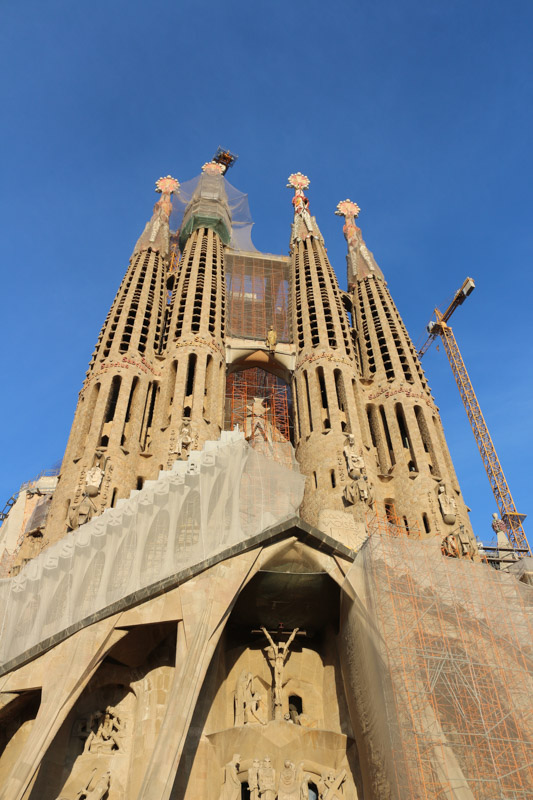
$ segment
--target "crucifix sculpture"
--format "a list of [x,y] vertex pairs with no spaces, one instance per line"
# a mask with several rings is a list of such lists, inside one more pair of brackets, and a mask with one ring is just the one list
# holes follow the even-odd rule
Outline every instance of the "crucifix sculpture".
[[274,678],[273,685],[273,698],[274,720],[283,720],[283,714],[282,710],[283,702],[282,688],[283,684],[283,670],[289,654],[289,649],[299,630],[299,628],[294,629],[286,642],[280,641],[276,644],[269,632],[265,627],[260,627],[270,644],[268,656],[272,666]]

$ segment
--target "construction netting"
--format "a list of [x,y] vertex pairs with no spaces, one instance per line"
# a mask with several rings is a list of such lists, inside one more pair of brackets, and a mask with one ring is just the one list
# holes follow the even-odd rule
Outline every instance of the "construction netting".
[[228,375],[226,385],[225,428],[229,430],[238,430],[242,432],[249,443],[255,450],[290,468],[296,468],[294,450],[291,444],[292,432],[292,397],[290,387],[280,378],[260,368],[251,368]]
[[[231,239],[229,245],[233,250],[255,251],[256,249],[252,242],[251,233],[253,224],[248,202],[248,195],[235,188],[226,178],[217,176],[216,180],[221,182],[223,198],[215,197],[211,199],[223,199],[227,204],[231,218]],[[180,230],[186,208],[195,196],[201,179],[205,179],[205,172],[181,184],[177,193],[172,195],[172,210],[169,221],[170,231],[175,232]]]
[[380,769],[386,771],[389,789],[382,794],[396,800],[438,798],[465,800],[523,800],[533,797],[533,683],[532,679],[533,629],[531,616],[533,589],[511,575],[493,570],[486,564],[442,556],[439,541],[373,533],[362,548],[348,577],[365,609],[356,626],[364,632],[362,648],[368,689],[372,697],[374,728],[389,745],[383,749]]
[[289,279],[290,263],[288,258],[271,256],[255,257],[251,254],[226,252],[224,261],[227,287],[228,326],[227,331],[231,337],[265,341],[270,325],[274,329],[278,342],[284,343],[291,342],[289,306]]
[[205,443],[204,450],[190,453],[186,461],[176,461],[171,471],[160,473],[159,480],[147,482],[144,488],[66,536],[28,563],[15,578],[0,580],[1,635],[0,640],[0,664],[4,664],[117,602],[260,532],[297,514],[302,499],[305,478],[293,469],[288,469],[252,448],[239,432],[223,432],[221,441]]

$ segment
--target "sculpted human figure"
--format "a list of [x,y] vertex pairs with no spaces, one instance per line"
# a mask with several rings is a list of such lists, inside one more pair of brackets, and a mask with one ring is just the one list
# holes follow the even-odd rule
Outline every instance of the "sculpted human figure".
[[294,629],[286,643],[280,642],[276,645],[265,627],[260,627],[270,644],[270,647],[267,651],[274,675],[273,692],[274,720],[280,720],[283,718],[282,709],[283,702],[282,697],[283,673],[284,667],[289,654],[289,649],[299,629],[298,627]]
[[252,764],[248,771],[248,783],[250,796],[250,800],[260,800],[259,795],[259,773],[260,763],[259,759],[253,759]]
[[263,695],[253,690],[253,677],[251,673],[243,671],[239,677],[235,694],[235,725],[239,726],[250,723],[256,722],[262,724],[266,724],[263,704]]
[[93,465],[86,473],[84,494],[90,497],[94,497],[99,494],[104,476],[108,459],[101,450],[96,450]]
[[225,765],[224,770],[224,782],[221,795],[221,800],[240,800],[241,796],[241,783],[238,776],[238,772],[240,765],[240,754],[234,754],[232,760]]
[[271,762],[270,757],[266,756],[260,765],[258,773],[259,800],[275,800],[276,794],[276,774]]
[[438,488],[438,500],[442,516],[445,523],[451,525],[455,524],[457,513],[457,505],[454,498],[447,494],[445,484],[441,483]]
[[181,457],[184,451],[188,450],[188,449],[192,443],[192,434],[190,424],[186,421],[184,421],[181,426],[176,442],[175,453]]
[[355,438],[353,434],[349,434],[346,441],[343,451],[346,460],[348,475],[353,479],[358,479],[364,470],[365,465],[363,457],[358,453],[355,444]]
[[275,350],[277,342],[277,334],[272,325],[270,325],[266,338],[266,344],[270,352],[276,351]]
[[285,760],[283,769],[280,774],[278,789],[278,795],[277,800],[300,800],[300,789],[302,768],[301,764],[297,769],[294,763],[289,760]]

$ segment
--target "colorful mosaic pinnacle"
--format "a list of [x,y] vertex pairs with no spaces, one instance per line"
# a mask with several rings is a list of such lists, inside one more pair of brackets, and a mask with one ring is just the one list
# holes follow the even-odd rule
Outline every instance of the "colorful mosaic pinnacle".
[[171,195],[179,190],[180,185],[178,181],[168,174],[166,177],[162,177],[157,180],[155,184],[156,188],[156,192],[163,194]]
[[296,191],[301,191],[306,189],[310,186],[310,181],[308,177],[299,172],[290,175],[288,179],[287,188],[292,188]]
[[215,162],[206,162],[202,167],[202,172],[211,175],[223,175],[225,171],[225,167],[223,164]]
[[339,216],[344,216],[346,219],[351,218],[355,218],[359,215],[360,211],[360,207],[354,202],[348,199],[342,201],[337,204],[337,209],[334,213]]

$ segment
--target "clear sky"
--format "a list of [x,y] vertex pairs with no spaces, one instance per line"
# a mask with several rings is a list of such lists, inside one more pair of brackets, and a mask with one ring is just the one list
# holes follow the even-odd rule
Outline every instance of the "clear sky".
[[[3,156],[1,194],[3,298],[1,312],[3,456],[0,467],[0,506],[25,481],[62,457],[89,357],[136,240],[152,210],[154,180],[169,173],[183,181],[197,174],[219,144],[240,155],[228,178],[249,196],[258,250],[287,253],[292,209],[286,176],[299,169],[311,178],[309,196],[342,286],[346,283],[342,221],[333,215],[337,201],[350,197],[361,206],[360,224],[368,246],[374,252],[415,343],[419,340],[435,305],[443,305],[469,274],[476,280],[477,288],[452,322],[519,511],[533,514],[531,495],[531,343],[533,236],[532,230],[533,4],[530,0],[393,0],[226,2],[171,0],[47,0],[4,0],[0,5],[1,139]],[[423,359],[477,535],[487,540],[495,504],[442,346]]]

